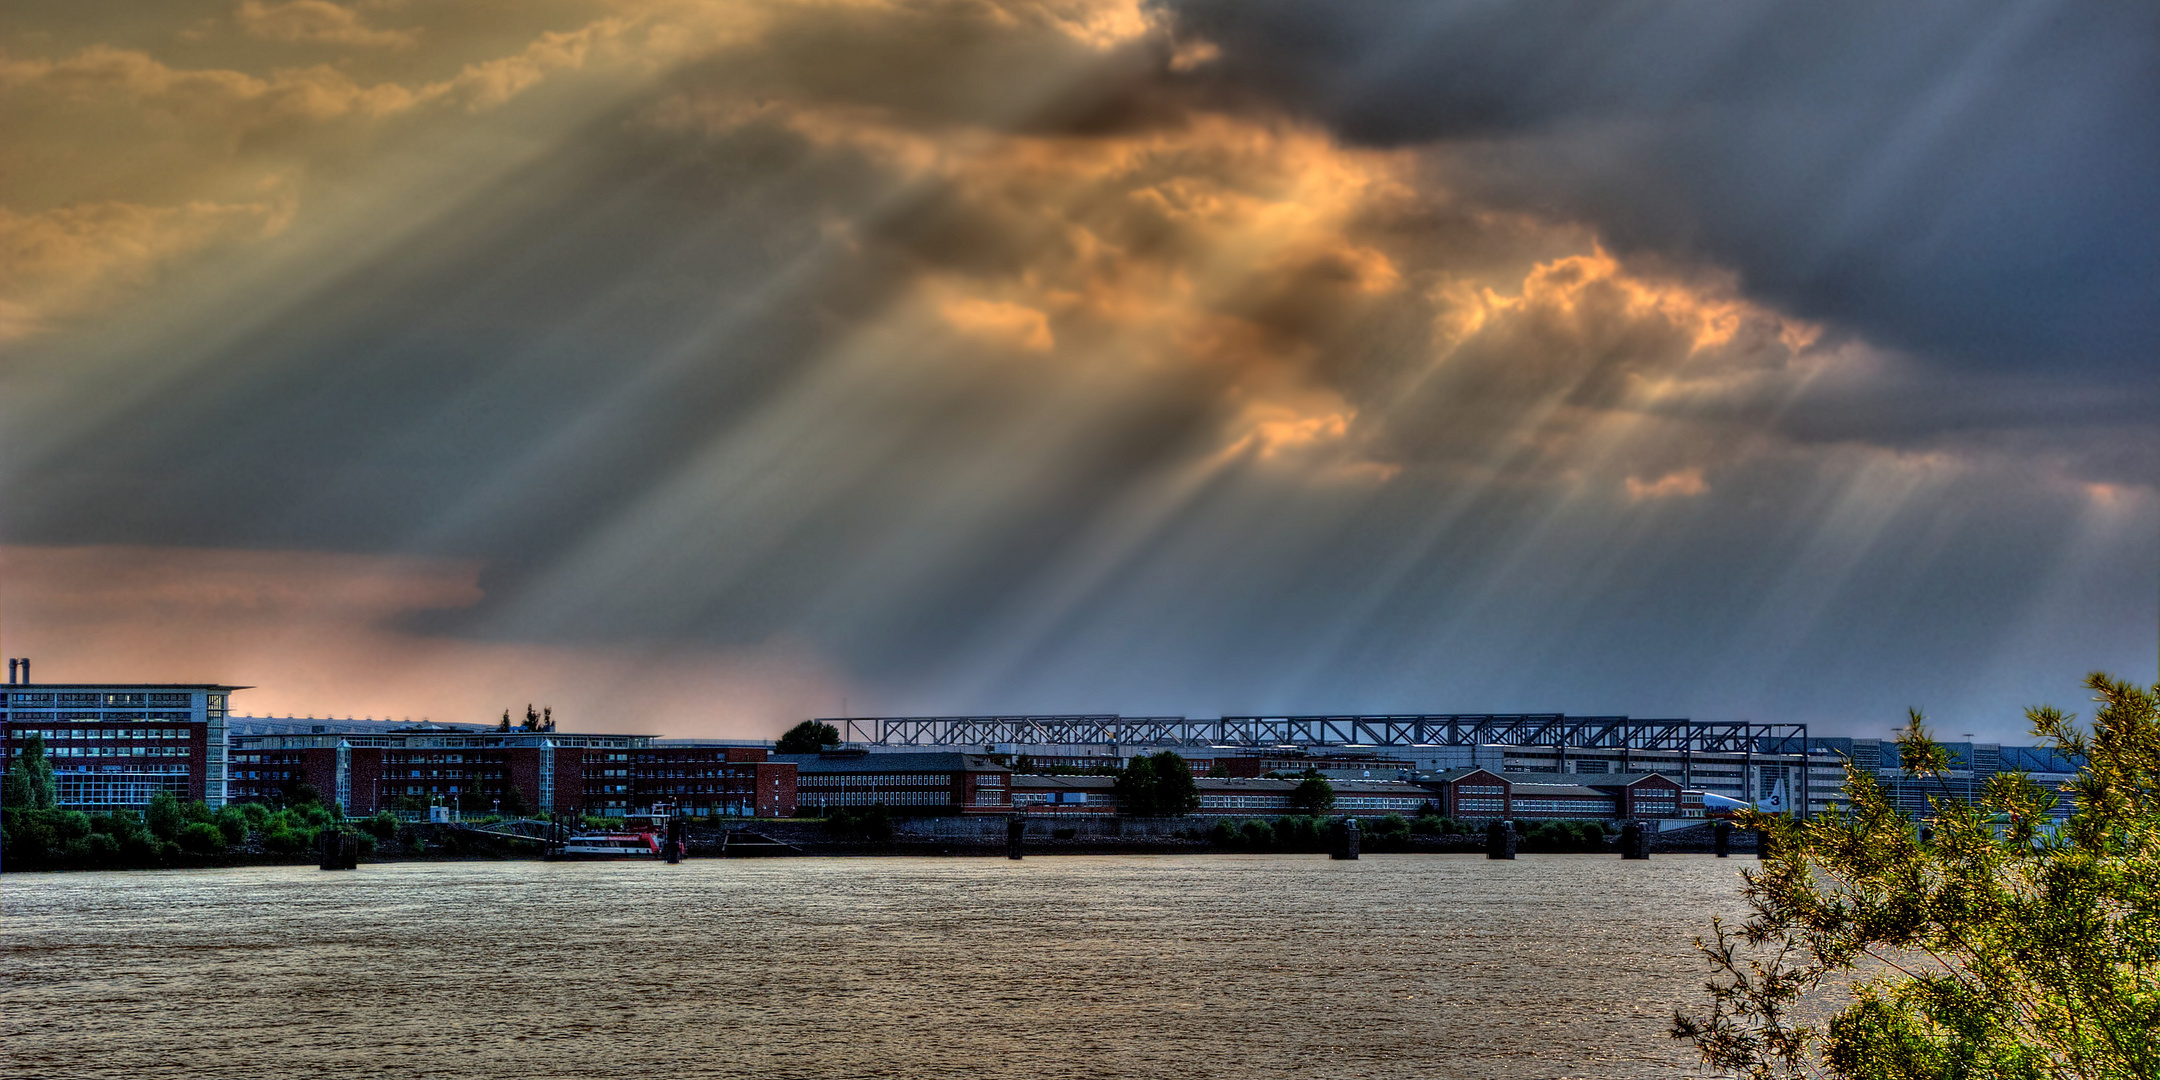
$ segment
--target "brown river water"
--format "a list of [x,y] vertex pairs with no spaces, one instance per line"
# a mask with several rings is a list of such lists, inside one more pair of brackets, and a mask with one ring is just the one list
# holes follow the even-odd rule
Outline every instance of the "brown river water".
[[1605,856],[1374,856],[1340,864],[1315,855],[980,858],[824,858],[643,864],[401,863],[331,874],[307,867],[125,873],[7,874],[0,885],[0,1058],[9,1077],[1050,1077],[1222,1077],[1630,1078],[1695,1076],[1693,1050],[1664,1036],[1674,1005],[1699,1003],[1704,971],[1689,946],[1715,913],[1738,913],[1738,872],[1753,860],[1664,855],[1644,864]]

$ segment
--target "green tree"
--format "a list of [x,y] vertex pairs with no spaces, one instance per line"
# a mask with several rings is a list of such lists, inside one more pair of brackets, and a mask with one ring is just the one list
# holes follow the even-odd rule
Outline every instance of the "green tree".
[[21,754],[8,763],[4,778],[4,783],[0,783],[0,805],[31,810],[49,810],[54,808],[56,787],[51,764],[46,755],[43,736],[34,734],[23,741]]
[[1113,790],[1118,802],[1118,813],[1129,816],[1182,816],[1191,813],[1200,806],[1198,787],[1188,763],[1179,755],[1169,750],[1150,756],[1135,756],[1118,775]]
[[172,840],[176,839],[185,821],[178,799],[168,791],[159,791],[152,796],[144,811],[144,821],[152,834],[163,840]]
[[[1736,927],[1713,919],[1711,939],[1697,942],[1715,971],[1707,1014],[1676,1013],[1672,1034],[1695,1041],[1706,1065],[1753,1078],[1821,1072],[1851,1078],[2026,1078],[2054,1080],[2147,1080],[2160,1075],[2160,708],[2160,694],[2095,673],[2086,680],[2101,704],[2088,733],[2052,707],[2027,711],[2036,736],[2084,763],[2070,787],[2077,806],[2058,830],[2043,828],[2056,796],[2018,772],[1995,775],[1974,807],[1943,792],[1933,800],[1930,834],[1901,814],[1872,775],[1848,765],[1846,787],[1851,810],[1800,821],[1749,811],[1740,824],[1768,833],[1768,858],[1744,877],[1750,916]],[[1953,763],[1915,712],[1899,739],[1900,766],[1908,776],[1943,779]],[[1819,1028],[1804,1021],[1798,1007],[1805,996],[1850,977],[1851,1001]]]
[[1303,779],[1289,796],[1289,805],[1295,813],[1311,816],[1325,815],[1333,810],[1335,799],[1333,785],[1324,777],[1314,774]]
[[531,812],[531,804],[520,787],[514,783],[506,783],[502,791],[501,802],[501,809],[504,814],[517,817],[521,817]]
[[1154,766],[1151,758],[1144,756],[1135,756],[1119,774],[1113,786],[1113,794],[1117,800],[1118,814],[1128,816],[1154,816],[1156,812]]
[[225,844],[229,846],[239,844],[245,841],[250,831],[248,815],[237,806],[227,806],[217,812],[214,821]]
[[833,725],[814,720],[805,720],[784,733],[776,743],[777,753],[794,754],[816,753],[826,748],[839,746],[841,739],[839,732]]
[[193,822],[180,829],[176,839],[184,850],[202,854],[210,854],[222,851],[226,844],[224,836],[216,825],[208,822]]
[[1201,802],[1198,787],[1189,763],[1179,755],[1170,751],[1162,751],[1152,756],[1154,791],[1154,813],[1163,816],[1182,816],[1190,814],[1199,808]]

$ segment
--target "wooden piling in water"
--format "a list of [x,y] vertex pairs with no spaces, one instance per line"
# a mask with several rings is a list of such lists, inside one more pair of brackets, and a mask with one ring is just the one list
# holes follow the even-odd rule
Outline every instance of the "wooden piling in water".
[[1717,858],[1727,858],[1730,854],[1732,826],[1730,822],[1718,821],[1713,827],[1714,851]]
[[1650,832],[1641,822],[1629,821],[1623,827],[1618,842],[1623,860],[1646,860],[1650,859],[1649,840]]
[[1488,859],[1515,859],[1518,838],[1510,821],[1496,820],[1488,823],[1486,835],[1486,853]]
[[1357,818],[1346,818],[1333,824],[1331,828],[1331,843],[1330,858],[1336,860],[1358,860],[1360,856],[1360,844],[1361,836]]
[[359,846],[357,835],[324,827],[318,835],[319,859],[320,869],[325,871],[357,869]]
[[1025,815],[1013,814],[1006,818],[1006,852],[1009,859],[1016,861],[1023,859],[1023,845],[1026,823]]

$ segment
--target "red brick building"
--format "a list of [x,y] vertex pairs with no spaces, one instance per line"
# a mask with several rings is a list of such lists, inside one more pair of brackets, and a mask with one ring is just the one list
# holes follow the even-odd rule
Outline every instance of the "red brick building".
[[231,693],[246,688],[217,684],[33,684],[10,682],[0,692],[0,756],[20,758],[35,735],[53,769],[56,801],[63,807],[91,812],[144,806],[159,792],[220,807],[228,800],[226,713]]
[[536,731],[496,731],[473,727],[264,722],[277,730],[252,731],[235,737],[233,798],[254,801],[282,801],[303,781],[353,815],[445,805],[467,815],[513,810],[619,816],[663,801],[695,816],[786,817],[795,811],[794,765],[768,760],[765,748],[691,742],[656,742],[647,737]]

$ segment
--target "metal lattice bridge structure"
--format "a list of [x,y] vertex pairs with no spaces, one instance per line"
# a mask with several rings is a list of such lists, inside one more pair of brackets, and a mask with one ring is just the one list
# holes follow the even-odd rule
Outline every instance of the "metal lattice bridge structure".
[[1010,744],[1052,745],[1260,747],[1378,747],[1498,745],[1716,753],[1803,754],[1808,732],[1804,724],[1533,714],[1402,714],[1394,715],[1230,716],[1211,719],[1101,715],[969,716],[826,718],[848,743],[885,746],[940,746]]

